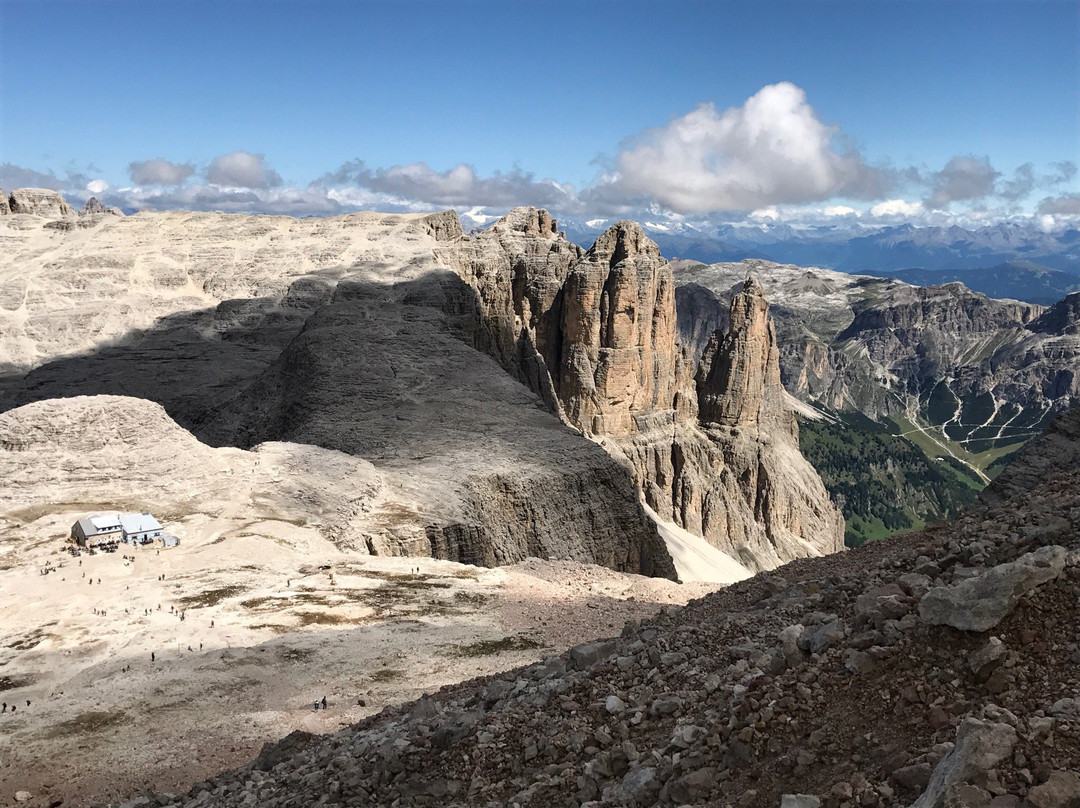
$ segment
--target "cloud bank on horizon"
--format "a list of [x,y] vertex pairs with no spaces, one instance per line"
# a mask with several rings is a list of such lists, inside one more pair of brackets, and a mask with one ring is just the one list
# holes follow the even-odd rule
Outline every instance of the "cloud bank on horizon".
[[614,158],[596,160],[606,168],[583,189],[516,168],[482,177],[466,162],[440,172],[424,162],[373,168],[360,159],[350,161],[302,186],[286,184],[264,155],[237,150],[212,157],[204,166],[174,162],[161,155],[131,161],[125,179],[95,176],[91,170],[43,171],[7,163],[0,165],[0,188],[47,187],[78,201],[97,195],[102,202],[129,210],[209,210],[314,216],[339,214],[358,210],[423,211],[455,207],[480,224],[519,204],[546,208],[558,215],[592,219],[622,217],[711,222],[731,221],[817,223],[844,219],[869,223],[984,224],[1005,219],[1027,218],[1046,230],[1080,224],[1080,193],[1068,190],[1078,172],[1076,163],[1064,161],[1040,168],[1027,162],[1007,177],[985,156],[956,155],[939,169],[870,164],[839,127],[822,122],[801,88],[787,81],[763,87],[740,106],[721,110],[707,102],[661,126],[628,137]]

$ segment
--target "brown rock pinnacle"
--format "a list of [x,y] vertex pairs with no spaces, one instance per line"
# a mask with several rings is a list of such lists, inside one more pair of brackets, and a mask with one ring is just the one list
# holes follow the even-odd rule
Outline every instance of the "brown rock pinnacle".
[[563,291],[561,360],[555,385],[568,418],[590,435],[630,435],[639,431],[635,418],[660,410],[672,410],[677,386],[674,290],[673,276],[657,247],[635,222],[622,221],[609,228],[569,273]]
[[718,331],[712,337],[703,355],[697,378],[699,417],[703,424],[733,427],[738,426],[762,426],[781,427],[790,432],[794,430],[794,417],[784,405],[775,330],[761,284],[749,277],[732,301],[729,331],[722,337]]

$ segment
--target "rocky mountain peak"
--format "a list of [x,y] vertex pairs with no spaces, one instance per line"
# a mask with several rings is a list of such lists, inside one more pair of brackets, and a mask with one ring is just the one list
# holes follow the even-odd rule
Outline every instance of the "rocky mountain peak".
[[699,416],[703,423],[724,426],[756,426],[766,422],[782,426],[790,432],[793,428],[793,418],[784,405],[775,327],[768,313],[769,307],[761,283],[752,277],[746,280],[739,292],[734,295],[730,309],[729,328],[726,336],[716,332],[706,348],[697,377]]
[[1080,334],[1080,292],[1076,292],[1066,296],[1049,308],[1027,326],[1029,331],[1037,333],[1046,333],[1063,335],[1070,334]]
[[672,410],[679,379],[673,276],[658,248],[635,222],[620,222],[608,229],[571,269],[563,289],[563,306],[560,331],[562,347],[556,387],[568,418],[588,434],[626,436],[640,431],[639,417]]
[[595,261],[606,261],[611,268],[629,258],[642,256],[654,261],[663,261],[658,245],[647,236],[641,226],[636,222],[625,220],[614,224],[598,238],[589,251],[587,255]]
[[513,232],[549,239],[555,239],[559,233],[557,222],[547,210],[530,207],[516,207],[492,226],[491,230],[496,233]]
[[58,192],[49,189],[33,188],[21,188],[12,192],[8,201],[11,214],[29,214],[43,216],[51,218],[62,218],[76,215],[75,211]]

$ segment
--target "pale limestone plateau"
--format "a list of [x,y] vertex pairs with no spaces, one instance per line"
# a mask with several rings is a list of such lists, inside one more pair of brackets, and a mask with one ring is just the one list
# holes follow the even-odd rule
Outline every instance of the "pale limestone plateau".
[[[743,350],[741,337],[716,349],[749,373],[752,384],[715,394],[764,402],[746,405],[747,418],[700,422],[692,364],[677,343],[674,281],[655,244],[633,222],[618,223],[586,251],[566,241],[546,211],[520,208],[477,236],[465,236],[453,212],[425,215],[360,214],[321,220],[191,213],[83,216],[75,228],[57,228],[56,205],[42,201],[39,214],[0,220],[6,267],[0,283],[0,391],[5,411],[47,398],[116,393],[158,401],[176,422],[210,445],[250,448],[273,441],[309,444],[361,457],[395,479],[396,502],[383,508],[384,520],[335,531],[341,545],[376,554],[428,555],[471,563],[504,564],[532,555],[600,563],[619,570],[674,576],[672,562],[638,495],[664,520],[701,536],[751,569],[770,568],[791,558],[841,549],[842,522],[815,474],[799,455],[794,421],[775,394],[776,348]],[[745,337],[771,333],[763,301],[755,306]]]
[[[88,396],[35,402],[0,414],[0,698],[9,708],[0,714],[0,804],[7,805],[18,790],[32,793],[31,805],[94,805],[147,789],[185,790],[216,771],[248,761],[263,744],[299,729],[322,733],[457,681],[523,664],[615,630],[625,619],[644,616],[717,587],[621,573],[583,562],[536,560],[488,569],[436,559],[363,555],[345,543],[409,521],[419,502],[410,498],[417,480],[349,454],[307,444],[267,442],[250,449],[209,447],[173,421],[160,404],[133,397]],[[68,555],[66,542],[72,522],[90,512],[152,511],[182,543],[174,549],[123,546],[114,553]],[[312,711],[313,690],[329,698],[329,710]]]

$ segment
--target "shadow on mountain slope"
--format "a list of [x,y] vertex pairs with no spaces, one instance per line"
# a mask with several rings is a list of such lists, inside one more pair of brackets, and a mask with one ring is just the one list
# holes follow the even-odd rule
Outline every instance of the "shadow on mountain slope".
[[494,360],[465,344],[478,329],[480,315],[476,292],[452,272],[436,270],[397,284],[376,283],[355,274],[332,289],[324,281],[298,280],[282,300],[226,301],[214,309],[175,315],[92,354],[55,361],[7,383],[0,411],[43,399],[92,394],[128,395],[157,401],[179,423],[210,445],[247,448],[272,439],[311,444],[363,457],[394,476],[399,495],[418,506],[395,540],[368,549],[379,554],[426,555],[485,565],[511,563],[530,555],[597,563],[619,570],[672,577],[675,571],[655,529],[642,510],[629,473],[600,448],[560,422],[534,393],[508,375]]
[[106,394],[145,398],[161,404],[175,421],[190,429],[197,418],[224,400],[237,394],[273,361],[301,329],[308,316],[331,297],[332,287],[326,280],[310,277],[296,280],[282,298],[227,299],[216,307],[182,312],[160,318],[152,328],[138,330],[91,353],[69,356],[49,362],[19,376],[11,375],[0,381],[0,412],[44,399]]

